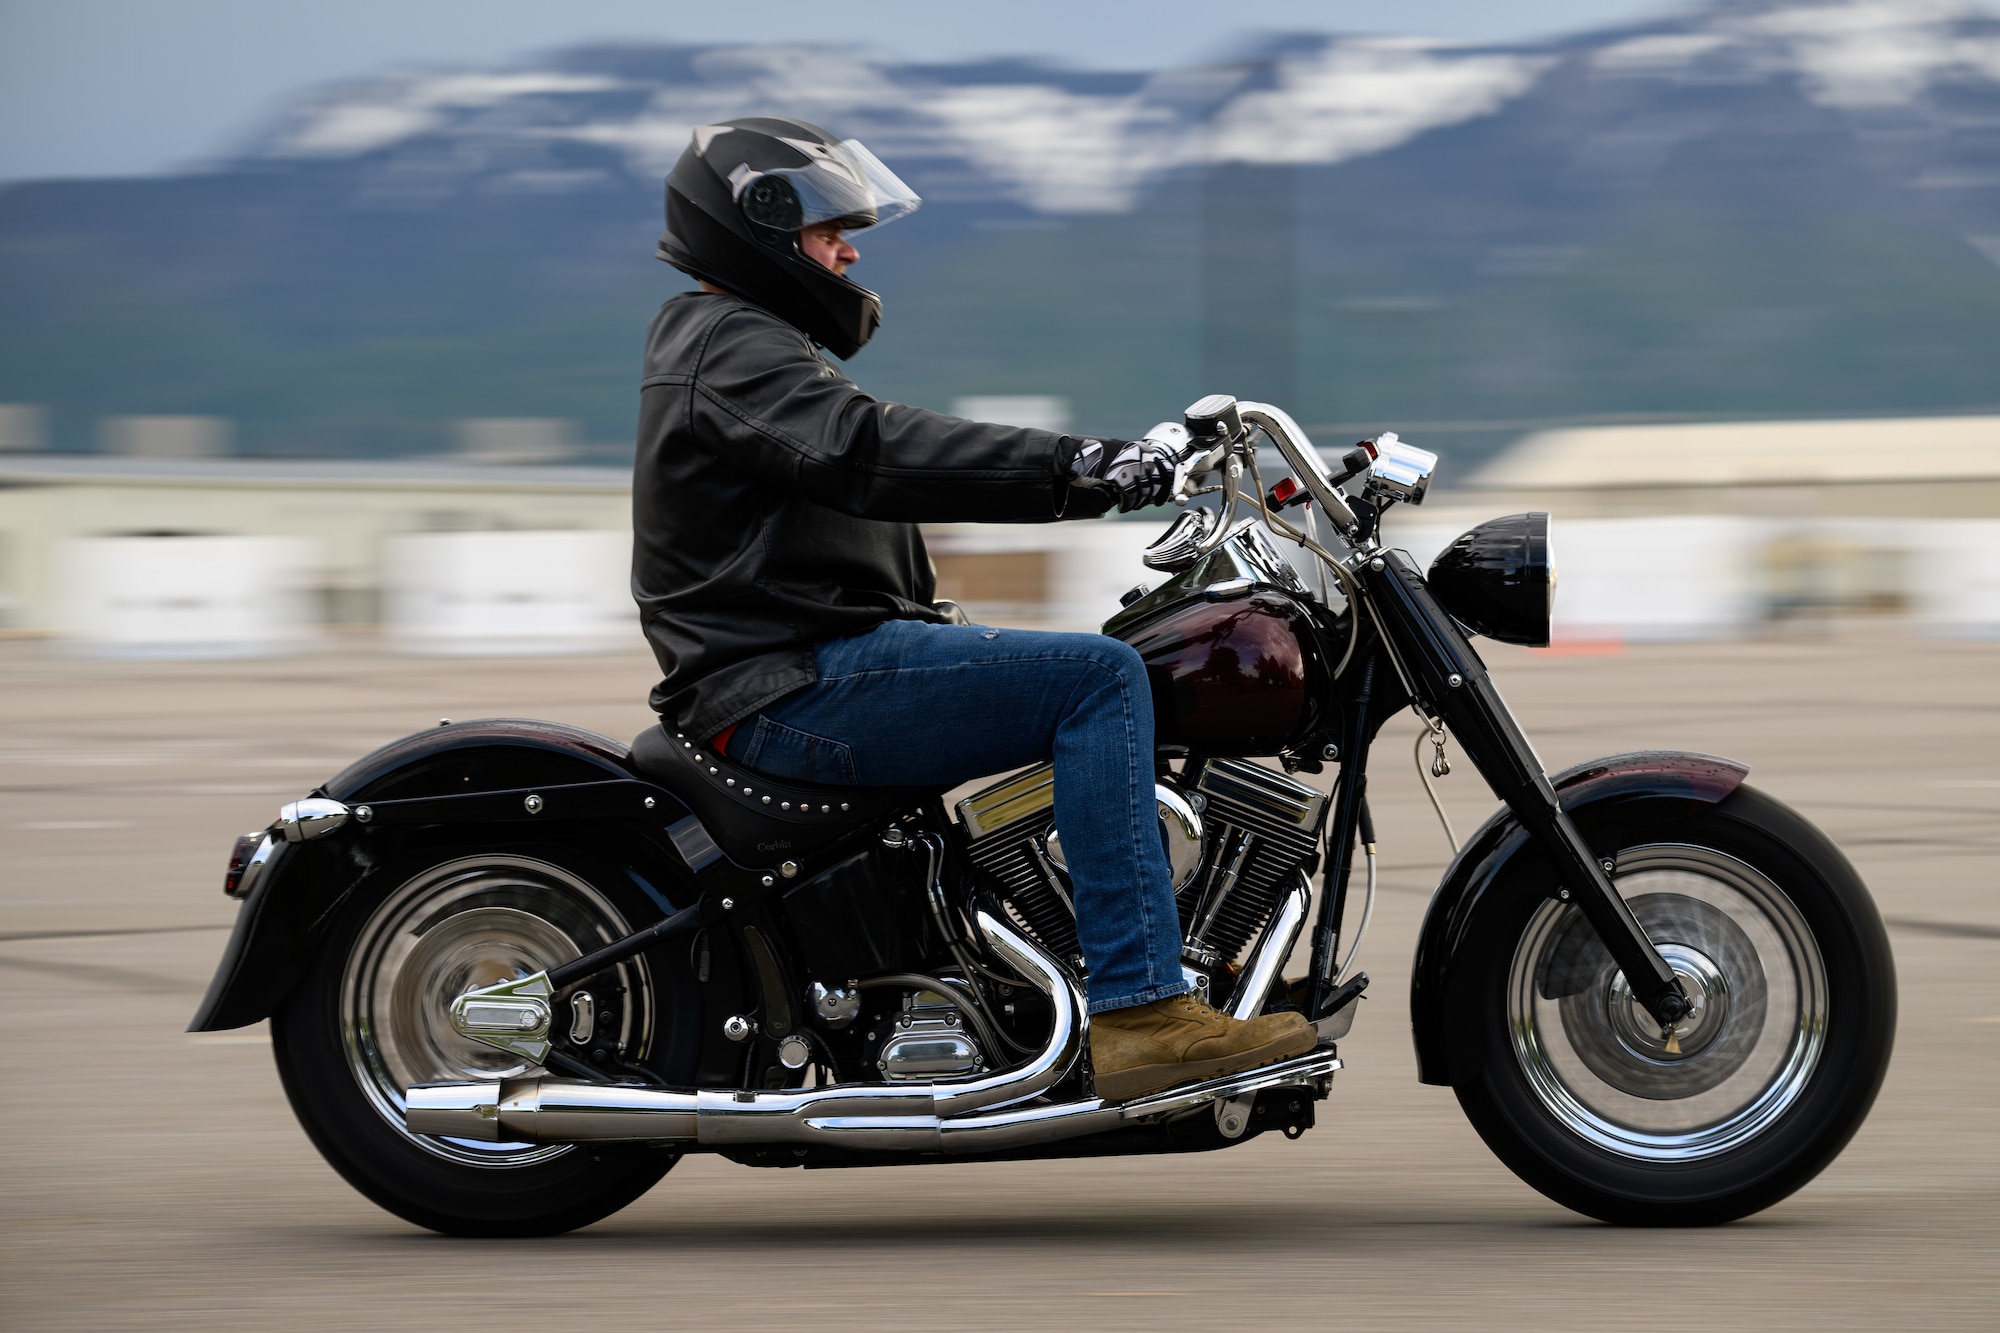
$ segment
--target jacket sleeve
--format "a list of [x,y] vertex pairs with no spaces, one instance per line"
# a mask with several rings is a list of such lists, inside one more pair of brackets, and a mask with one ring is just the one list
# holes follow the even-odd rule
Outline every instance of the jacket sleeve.
[[816,354],[802,334],[761,311],[738,308],[716,321],[697,362],[688,400],[693,439],[766,483],[856,517],[900,521],[1042,521],[1104,512],[1095,494],[1073,491],[1061,475],[1068,438],[1043,430],[979,423],[874,399]]

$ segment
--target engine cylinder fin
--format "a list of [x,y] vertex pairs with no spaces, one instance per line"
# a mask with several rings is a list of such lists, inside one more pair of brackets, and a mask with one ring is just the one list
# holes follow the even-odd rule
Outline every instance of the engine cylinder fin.
[[[1289,885],[1292,872],[1316,851],[1327,802],[1326,794],[1262,766],[1242,760],[1216,760],[1203,765],[1193,785],[1206,801],[1204,815],[1210,835],[1209,858],[1197,883],[1205,886],[1202,895],[1186,894],[1182,899],[1183,929],[1201,922],[1203,954],[1224,961],[1236,959],[1263,928]],[[1216,895],[1247,836],[1249,848],[1225,896]]]
[[[1214,760],[1201,765],[1192,785],[1205,803],[1201,817],[1206,845],[1203,861],[1178,898],[1184,940],[1200,925],[1205,954],[1232,961],[1255,939],[1289,886],[1291,873],[1316,851],[1327,803],[1326,794],[1258,764],[1240,760]],[[1067,878],[1047,859],[1044,842],[1054,822],[1052,786],[1043,767],[1006,780],[960,804],[960,815],[972,837],[968,855],[996,889],[1010,916],[1045,948],[1067,963],[1076,960],[1079,946]]]

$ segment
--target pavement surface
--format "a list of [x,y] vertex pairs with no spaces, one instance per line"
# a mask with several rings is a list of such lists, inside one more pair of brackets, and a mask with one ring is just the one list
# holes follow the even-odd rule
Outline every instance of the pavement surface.
[[[1723,1229],[1664,1233],[1610,1229],[1561,1210],[1512,1178],[1468,1128],[1449,1090],[1416,1084],[1404,1000],[1415,929],[1447,848],[1413,775],[1408,717],[1387,732],[1372,766],[1384,865],[1382,900],[1364,954],[1375,983],[1315,1132],[1190,1158],[823,1172],[759,1171],[693,1156],[625,1212],[579,1234],[536,1242],[461,1242],[414,1230],[355,1195],[316,1155],[285,1106],[262,1028],[199,1037],[183,1033],[234,916],[219,887],[228,844],[362,751],[448,716],[542,715],[628,738],[646,725],[647,659],[397,660],[354,643],[315,658],[216,665],[63,662],[38,642],[0,642],[0,1323],[10,1329],[829,1328],[1079,1328],[1994,1329],[2000,1321],[2000,924],[2000,645],[1818,639],[1549,655],[1489,649],[1495,673],[1550,768],[1614,750],[1669,746],[1730,754],[1753,765],[1752,781],[1818,820],[1854,860],[1890,920],[1902,987],[1896,1058],[1871,1120],[1823,1177],[1769,1212]],[[1468,763],[1441,785],[1462,834],[1494,804]]]

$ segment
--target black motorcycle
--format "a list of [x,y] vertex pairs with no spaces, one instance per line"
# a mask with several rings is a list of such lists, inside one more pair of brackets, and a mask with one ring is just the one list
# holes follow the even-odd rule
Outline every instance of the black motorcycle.
[[[1187,976],[1210,1002],[1239,1017],[1290,1008],[1317,1025],[1317,1049],[1287,1061],[1114,1104],[1093,1094],[1075,921],[1047,765],[1012,775],[947,809],[938,790],[807,786],[768,778],[661,728],[627,746],[562,724],[507,719],[438,726],[367,755],[237,845],[226,881],[240,918],[192,1031],[227,1029],[269,1018],[282,1083],[313,1142],[354,1187],[396,1215],[448,1234],[544,1235],[590,1224],[640,1196],[688,1152],[714,1152],[746,1165],[820,1167],[1205,1151],[1312,1128],[1368,977],[1350,969],[1375,896],[1366,761],[1381,724],[1407,706],[1426,724],[1440,770],[1451,736],[1505,804],[1460,849],[1437,888],[1417,944],[1410,1013],[1422,1080],[1451,1086],[1486,1143],[1525,1181],[1568,1208],[1621,1224],[1711,1224],[1753,1213],[1797,1190],[1840,1152],[1871,1106],[1891,1052],[1896,1002],[1891,955],[1870,895],[1832,842],[1721,757],[1660,751],[1620,754],[1546,776],[1467,637],[1545,645],[1555,581],[1545,514],[1510,515],[1472,528],[1423,571],[1376,538],[1386,508],[1422,501],[1436,457],[1384,434],[1328,468],[1283,411],[1216,395],[1161,430],[1183,444],[1177,516],[1146,556],[1168,579],[1105,624],[1146,659],[1156,707],[1159,818],[1180,905]],[[1310,921],[1310,968],[1295,979],[1282,970]],[[1266,442],[1292,474],[1266,489],[1259,463]],[[1337,768],[1331,795],[1292,776]]]

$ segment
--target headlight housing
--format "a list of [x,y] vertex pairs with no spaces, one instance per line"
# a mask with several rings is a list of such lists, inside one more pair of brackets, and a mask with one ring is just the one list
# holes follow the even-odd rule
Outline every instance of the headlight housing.
[[1549,645],[1552,605],[1556,579],[1549,546],[1549,514],[1532,512],[1491,519],[1456,538],[1432,563],[1427,580],[1437,601],[1456,619],[1472,631],[1503,642],[1539,647]]

